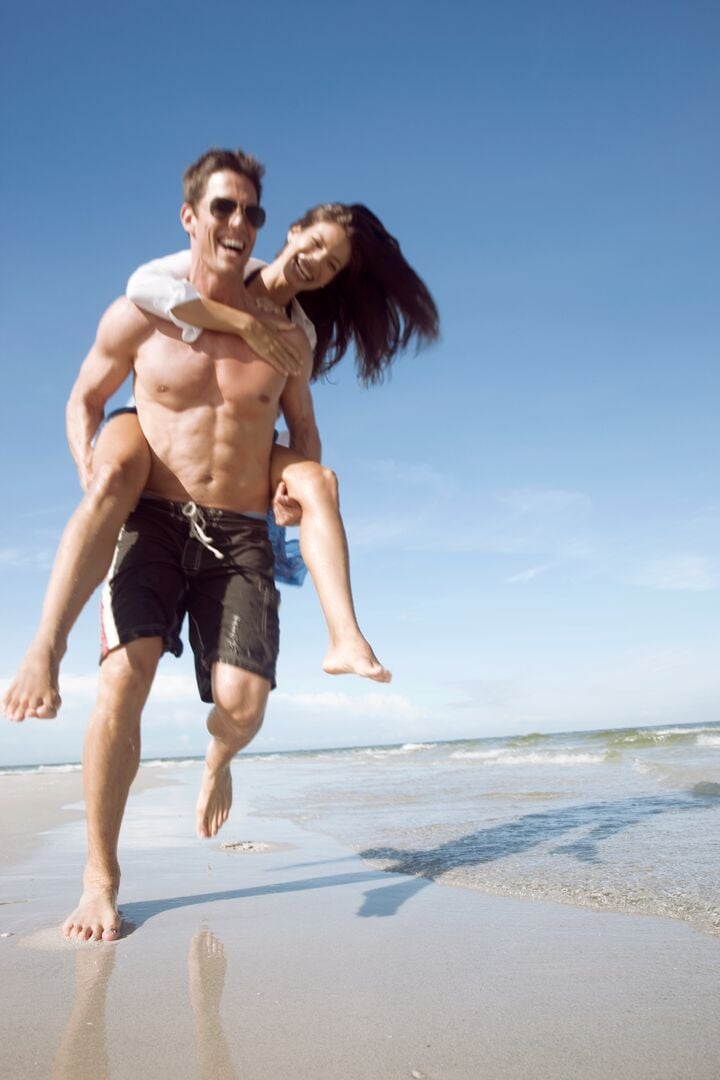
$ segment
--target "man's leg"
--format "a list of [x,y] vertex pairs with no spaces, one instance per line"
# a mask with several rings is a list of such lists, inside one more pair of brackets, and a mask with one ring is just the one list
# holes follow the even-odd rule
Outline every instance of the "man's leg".
[[137,640],[110,653],[102,664],[96,706],[86,732],[83,756],[83,774],[88,840],[88,858],[83,880],[84,890],[78,905],[63,925],[64,936],[87,940],[116,940],[119,935],[121,920],[117,910],[117,895],[121,876],[117,853],[119,834],[129,790],[138,768],[140,756],[140,719],[163,648],[162,638],[156,637]]
[[271,465],[271,483],[274,490],[279,482],[285,482],[288,495],[301,505],[300,542],[301,552],[312,577],[327,624],[330,642],[322,668],[329,674],[356,674],[380,682],[389,682],[392,674],[380,662],[358,626],[351,589],[347,540],[340,512],[337,479],[333,472],[283,447],[274,447]]
[[16,722],[28,717],[52,718],[61,705],[58,684],[59,665],[66,649],[68,635],[83,608],[108,571],[120,529],[135,505],[146,482],[150,464],[149,449],[135,414],[123,414],[111,420],[100,435],[93,457],[94,478],[88,491],[68,522],[59,545],[47,589],[38,631],[3,699],[3,709],[7,718]]
[[270,687],[268,680],[242,669],[218,661],[212,667],[212,688],[214,705],[206,723],[212,737],[206,755],[205,767],[197,807],[197,832],[200,837],[214,837],[228,817],[232,802],[232,782],[230,764],[235,754],[250,742],[258,732],[262,723]]

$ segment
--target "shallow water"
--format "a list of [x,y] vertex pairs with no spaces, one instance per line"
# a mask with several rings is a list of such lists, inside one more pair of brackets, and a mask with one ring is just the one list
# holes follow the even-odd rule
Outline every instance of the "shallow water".
[[[260,816],[284,817],[337,838],[378,867],[486,892],[557,901],[582,906],[684,919],[703,932],[720,936],[720,725],[716,724],[653,727],[334,750],[241,755],[236,764],[236,791],[247,798],[250,811]],[[148,761],[144,767],[157,769],[198,768],[198,758]],[[31,772],[76,769],[73,764],[27,769]],[[124,844],[133,843],[126,830]]]
[[[720,723],[700,726],[645,728],[345,750],[288,755],[246,756],[240,770],[266,770],[269,778],[255,811],[281,815],[339,838],[377,866],[487,892],[552,900],[590,907],[668,916],[685,920],[706,933],[720,934]],[[292,795],[283,793],[284,770],[292,770]]]

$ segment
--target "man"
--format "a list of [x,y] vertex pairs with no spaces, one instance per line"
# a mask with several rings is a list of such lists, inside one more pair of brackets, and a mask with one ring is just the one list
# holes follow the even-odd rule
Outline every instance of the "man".
[[[194,345],[183,342],[180,328],[144,313],[124,298],[115,302],[102,317],[94,346],[83,365],[68,406],[68,423],[75,460],[84,461],[105,402],[134,368],[138,417],[150,448],[151,464],[146,493],[121,534],[103,604],[104,653],[96,705],[84,740],[83,769],[88,833],[88,858],[81,901],[62,928],[68,937],[116,940],[121,922],[116,905],[120,874],[116,848],[128,793],[139,764],[141,714],[163,651],[181,651],[177,630],[187,609],[201,695],[213,704],[207,725],[211,736],[198,804],[198,832],[212,837],[227,818],[232,800],[230,761],[258,732],[274,677],[278,643],[277,599],[264,517],[269,501],[269,466],[275,418],[281,406],[290,427],[307,432],[314,424],[308,382],[311,369],[310,349],[301,330],[286,331],[303,358],[303,374],[288,379],[264,361],[239,336],[206,331]],[[263,167],[242,152],[210,151],[186,171],[181,221],[191,240],[191,283],[206,297],[263,317],[243,285],[243,271],[264,215],[259,207]]]

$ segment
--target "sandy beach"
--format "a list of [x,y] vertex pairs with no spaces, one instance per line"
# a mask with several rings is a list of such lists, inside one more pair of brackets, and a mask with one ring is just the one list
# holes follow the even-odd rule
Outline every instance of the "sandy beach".
[[0,776],[3,884],[0,908],[0,959],[5,1002],[0,1018],[1,1076],[10,1078],[205,1077],[269,1080],[289,1076],[314,1080],[409,1078],[482,1080],[605,1080],[717,1080],[720,1055],[720,941],[671,919],[591,911],[541,901],[492,896],[403,874],[382,872],[330,837],[267,811],[262,770],[236,769],[236,804],[221,838],[203,843],[192,835],[199,766],[172,769],[143,769],[130,801],[121,840],[125,936],[116,944],[75,945],[62,941],[57,926],[76,902],[84,845],[79,773]]

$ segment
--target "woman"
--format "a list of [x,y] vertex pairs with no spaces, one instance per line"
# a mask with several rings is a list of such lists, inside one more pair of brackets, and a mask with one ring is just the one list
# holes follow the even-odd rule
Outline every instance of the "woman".
[[[304,330],[314,348],[312,379],[327,373],[354,343],[359,380],[367,385],[381,380],[392,359],[415,338],[421,345],[437,338],[439,317],[430,293],[403,256],[398,243],[363,205],[323,204],[309,211],[290,227],[285,247],[268,266],[254,266],[246,281],[250,294],[288,313]],[[38,632],[3,700],[4,714],[11,720],[54,717],[59,707],[58,672],[70,630],[89,597],[108,571],[118,533],[146,484],[151,454],[133,410],[123,410],[101,431],[90,462],[76,458],[86,495],[63,533],[49,583]],[[279,491],[273,506],[283,522],[291,520],[295,502],[301,506],[300,548],[314,581],[328,626],[330,646],[322,667],[330,674],[353,673],[386,683],[390,678],[359,629],[352,602],[346,538],[339,514],[336,478],[319,464],[319,442],[311,411],[305,431],[291,432],[296,449],[275,446],[271,462],[271,485]],[[174,263],[169,270],[160,259],[132,276],[128,294],[136,303],[181,325],[186,341],[204,329],[239,333],[269,362],[288,372],[297,358],[266,334],[261,323],[248,314],[201,298],[187,283],[178,288],[185,269]]]

